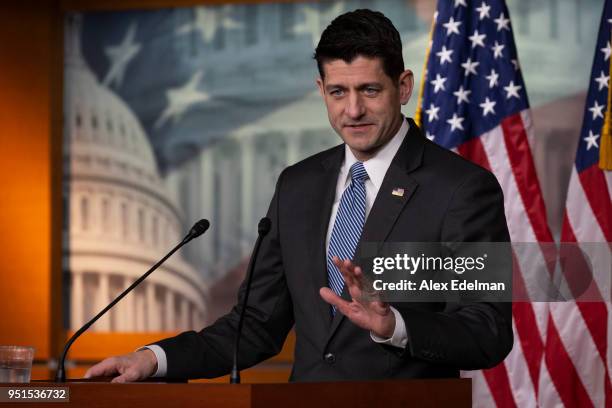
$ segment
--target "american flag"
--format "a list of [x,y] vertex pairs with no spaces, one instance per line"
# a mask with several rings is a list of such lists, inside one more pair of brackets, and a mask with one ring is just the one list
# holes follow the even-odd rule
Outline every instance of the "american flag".
[[[606,0],[600,25],[581,131],[567,197],[561,240],[574,243],[612,242],[612,206],[611,202],[612,178],[610,163],[607,170],[600,169],[600,155],[604,154],[603,138],[610,138],[609,122],[606,127],[603,120],[610,121],[610,69],[612,14],[612,3]],[[546,337],[545,360],[555,387],[546,395],[542,395],[540,399],[543,405],[588,406],[612,406],[612,389],[609,370],[612,359],[609,344],[612,339],[610,319],[610,302],[580,302],[551,303],[548,326],[550,335]],[[594,270],[609,270],[610,256],[590,255]],[[593,288],[597,297],[606,300],[606,296],[599,293],[610,283],[595,279]],[[592,245],[583,245],[582,250],[588,253]],[[608,141],[607,149],[612,150]]]
[[[494,173],[504,191],[506,215],[512,242],[551,243],[553,238],[547,223],[546,211],[531,152],[533,133],[529,104],[514,41],[508,10],[504,2],[499,0],[441,0],[438,4],[432,29],[432,39],[422,89],[421,101],[417,114],[428,138],[449,149],[453,150]],[[465,373],[473,379],[474,406],[537,406],[540,402],[540,385],[548,372],[543,364],[545,351],[549,312],[547,303],[514,302],[513,307],[514,348],[503,363],[492,369]],[[537,250],[526,256],[515,254],[519,271],[515,278],[515,289],[524,290],[525,284],[520,271],[528,271],[531,264],[544,264],[544,252]]]

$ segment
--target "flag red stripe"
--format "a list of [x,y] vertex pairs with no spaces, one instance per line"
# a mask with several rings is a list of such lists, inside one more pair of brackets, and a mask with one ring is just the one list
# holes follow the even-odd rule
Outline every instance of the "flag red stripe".
[[608,242],[612,242],[612,204],[610,200],[610,196],[604,174],[597,164],[594,165],[578,173],[579,178],[586,195],[588,201],[595,217],[602,231],[604,236]]
[[582,315],[584,321],[599,352],[601,358],[604,363],[606,362],[607,346],[607,321],[608,313],[605,304],[602,302],[576,302],[577,305]]
[[458,151],[461,156],[486,169],[491,171],[491,167],[485,150],[481,142],[480,138],[473,138],[458,146]]
[[521,344],[523,354],[528,367],[530,377],[537,397],[539,388],[539,378],[542,359],[544,352],[544,343],[539,333],[534,310],[531,304],[527,302],[513,302],[513,315],[517,333]]
[[506,117],[501,121],[501,125],[507,152],[516,183],[520,193],[524,206],[526,212],[536,237],[539,242],[553,242],[553,237],[548,227],[545,206],[540,189],[536,172],[527,137],[526,131],[520,113]]
[[[521,348],[525,359],[536,396],[538,395],[540,369],[544,350],[544,342],[540,336],[533,307],[529,302],[514,302],[512,306],[513,310],[513,316],[517,334],[521,343]],[[526,294],[527,292],[524,280],[515,254],[513,251],[513,292]],[[526,295],[523,299],[527,299]]]
[[577,242],[577,240],[573,231],[570,225],[569,218],[567,211],[567,207],[564,212],[563,222],[561,236],[561,242]]
[[508,407],[509,408],[518,407],[514,399],[513,391],[509,385],[510,383],[506,366],[503,362],[490,369],[482,370],[484,376],[495,402],[497,407],[504,408]]
[[[608,345],[607,338],[607,321],[608,312],[604,302],[576,302],[585,323],[598,350],[600,357],[605,364],[607,360],[607,349]],[[576,238],[571,225],[566,210],[564,217],[562,236],[562,242],[577,242]],[[598,290],[597,286],[592,283],[592,288]],[[601,293],[597,293],[598,298],[602,299]]]
[[[551,315],[549,315],[548,324],[546,363],[549,370],[551,372],[551,378],[560,397],[566,407],[592,407],[593,403],[589,397],[587,392],[560,338],[556,327]],[[552,375],[553,372],[559,375]]]

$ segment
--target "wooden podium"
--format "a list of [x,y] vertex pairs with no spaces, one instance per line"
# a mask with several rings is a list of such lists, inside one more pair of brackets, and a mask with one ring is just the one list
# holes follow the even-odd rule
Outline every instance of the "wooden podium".
[[[278,407],[303,408],[349,407],[353,408],[444,407],[471,407],[471,379],[434,379],[432,380],[400,380],[353,382],[299,383],[267,384],[187,384],[143,383],[117,384],[94,382],[71,382],[60,384],[39,382],[27,384],[11,384],[16,387],[49,387],[68,386],[70,395],[68,403],[48,402],[38,402],[35,406],[59,408],[63,406],[108,407],[154,408],[159,407],[181,408],[186,407],[255,408],[274,408]],[[24,402],[0,403],[2,407],[7,406],[24,407]],[[1,387],[12,386],[3,383]]]

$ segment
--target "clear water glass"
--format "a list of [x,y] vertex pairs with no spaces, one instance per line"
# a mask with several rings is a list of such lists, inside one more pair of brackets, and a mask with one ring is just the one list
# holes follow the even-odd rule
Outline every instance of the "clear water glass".
[[0,383],[30,383],[32,365],[34,354],[34,348],[25,346],[6,346],[0,345]]

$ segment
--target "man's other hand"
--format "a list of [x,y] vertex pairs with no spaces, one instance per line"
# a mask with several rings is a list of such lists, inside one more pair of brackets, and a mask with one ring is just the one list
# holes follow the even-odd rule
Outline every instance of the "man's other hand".
[[334,293],[330,288],[326,287],[320,289],[320,295],[326,302],[336,307],[336,310],[343,314],[356,325],[371,332],[381,338],[390,338],[393,334],[395,327],[395,316],[388,304],[380,301],[377,296],[363,296],[365,291],[365,282],[363,273],[360,267],[356,266],[349,260],[344,261],[334,256],[333,261],[343,276],[345,284],[352,299],[350,302],[343,299]]
[[121,356],[110,357],[91,367],[85,374],[84,378],[103,377],[108,377],[118,375],[111,381],[114,383],[121,383],[139,381],[147,378],[153,375],[157,369],[157,360],[154,353],[148,349],[144,349]]

